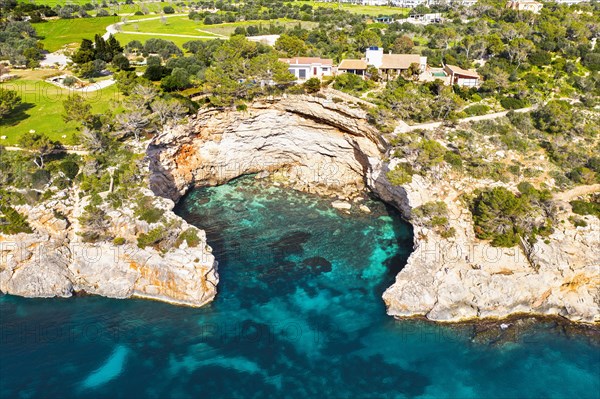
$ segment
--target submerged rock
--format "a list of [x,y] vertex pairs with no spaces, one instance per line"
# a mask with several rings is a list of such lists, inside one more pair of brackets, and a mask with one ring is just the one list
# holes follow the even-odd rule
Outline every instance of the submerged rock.
[[332,207],[339,210],[349,210],[353,207],[352,206],[349,202],[341,201],[333,201],[331,204]]
[[314,257],[308,258],[303,260],[302,264],[309,267],[312,271],[320,273],[329,272],[332,270],[332,264],[326,259],[322,257]]

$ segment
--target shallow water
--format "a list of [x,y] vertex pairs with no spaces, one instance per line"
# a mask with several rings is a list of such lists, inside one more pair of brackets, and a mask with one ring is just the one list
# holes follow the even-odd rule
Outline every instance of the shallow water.
[[383,397],[504,398],[600,398],[600,349],[582,337],[569,338],[543,326],[523,334],[517,342],[500,345],[472,343],[472,328],[453,328],[417,321],[397,321],[385,315],[381,294],[404,264],[413,244],[410,227],[401,221],[397,213],[374,200],[368,204],[374,213],[346,215],[330,208],[329,202],[314,196],[264,185],[248,177],[224,186],[195,190],[178,205],[178,212],[190,222],[207,230],[209,242],[220,262],[219,294],[213,304],[198,310],[142,300],[114,300],[97,297],[82,297],[67,299],[27,299],[8,296],[0,297],[0,397],[77,397],[286,397],[379,398]]

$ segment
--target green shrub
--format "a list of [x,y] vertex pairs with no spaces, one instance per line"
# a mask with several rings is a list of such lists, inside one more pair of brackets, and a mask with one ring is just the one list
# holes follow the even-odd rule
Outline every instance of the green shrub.
[[546,51],[542,50],[536,50],[532,52],[531,52],[528,57],[529,63],[536,66],[541,66],[548,65],[552,62],[552,57],[550,53]]
[[449,164],[449,165],[455,169],[461,169],[463,164],[462,157],[458,154],[448,150],[448,151],[445,152],[444,157],[444,161]]
[[113,244],[119,246],[125,244],[126,240],[122,237],[115,237],[113,240]]
[[155,223],[159,221],[163,215],[163,210],[153,207],[154,199],[149,196],[143,196],[138,200],[137,205],[135,209],[134,214],[139,220],[145,221],[148,223]]
[[575,200],[570,202],[573,212],[580,215],[594,215],[600,218],[600,202],[589,202],[581,200]]
[[454,228],[449,226],[448,213],[448,209],[446,203],[442,201],[438,201],[434,202],[428,202],[412,210],[412,219],[422,225],[437,232],[442,238],[449,238],[454,236],[456,232]]
[[400,185],[407,184],[412,182],[412,178],[414,171],[411,165],[406,163],[399,163],[394,169],[389,171],[386,175],[391,184],[399,186]]
[[420,206],[415,208],[412,212],[414,217],[421,219],[428,219],[434,217],[446,217],[448,214],[448,209],[446,203],[442,201],[438,201],[434,202],[427,202]]
[[50,174],[47,170],[41,169],[37,169],[32,175],[32,184],[33,188],[38,189],[42,189],[49,183],[51,178]]
[[439,233],[442,238],[450,238],[455,236],[456,234],[456,230],[454,227],[450,227],[439,232]]
[[0,233],[6,234],[10,234],[27,233],[29,234],[33,232],[29,224],[28,223],[27,218],[19,213],[13,208],[9,206],[4,206],[0,205]]
[[521,167],[518,165],[513,165],[515,164],[508,166],[508,171],[512,174],[516,176],[520,176],[521,172]]
[[318,78],[314,77],[309,79],[303,84],[303,85],[307,93],[311,93],[310,94],[319,92],[321,87],[321,82]]
[[422,166],[428,168],[432,167],[442,162],[447,151],[441,144],[434,140],[423,139],[418,145],[419,153],[417,158],[417,162]]
[[576,227],[587,227],[587,225],[588,225],[586,221],[580,218],[572,216],[569,216],[568,220]]
[[505,109],[510,110],[516,109],[523,108],[527,107],[529,105],[527,101],[523,99],[519,99],[514,97],[503,97],[500,101],[501,104]]
[[528,183],[519,184],[520,195],[516,195],[503,187],[496,187],[486,191],[479,191],[471,202],[470,209],[473,215],[474,229],[476,236],[481,239],[490,239],[493,246],[511,247],[519,243],[519,236],[533,240],[538,235],[548,236],[552,231],[552,221],[546,218],[541,222],[542,216],[551,212],[550,193],[546,190],[538,190]]
[[342,73],[335,77],[333,86],[335,89],[350,93],[361,93],[370,89],[375,86],[375,83],[369,80],[365,80],[359,76],[349,73]]
[[197,234],[197,230],[193,228],[188,228],[188,229],[182,232],[177,239],[175,243],[175,247],[179,247],[183,242],[184,241],[186,241],[188,247],[192,247],[190,248],[197,247],[200,243],[200,239]]
[[487,114],[490,110],[490,107],[484,104],[476,104],[466,108],[463,110],[467,116],[474,116],[483,115]]
[[551,133],[557,133],[566,134],[574,127],[574,116],[571,104],[565,101],[559,100],[553,100],[536,110],[533,114],[535,124],[538,129]]
[[567,175],[573,182],[580,184],[591,184],[595,183],[596,179],[596,173],[587,167],[579,166],[570,171]]
[[66,160],[61,163],[59,167],[62,172],[64,173],[67,178],[71,179],[71,180],[75,178],[79,172],[79,165],[75,162],[71,160]]
[[77,79],[75,77],[71,76],[68,76],[64,78],[63,83],[66,86],[70,87],[77,83]]
[[305,88],[301,85],[292,85],[294,86],[290,86],[287,90],[288,93],[293,94],[305,94]]
[[166,232],[163,226],[158,226],[147,233],[143,233],[138,236],[138,247],[143,249],[149,246],[157,247],[157,246],[166,236]]

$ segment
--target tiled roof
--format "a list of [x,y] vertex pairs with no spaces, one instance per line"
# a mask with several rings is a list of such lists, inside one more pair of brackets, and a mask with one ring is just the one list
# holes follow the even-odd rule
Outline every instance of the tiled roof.
[[366,70],[367,68],[367,63],[365,60],[351,59],[345,59],[343,60],[342,60],[338,67],[338,70]]
[[415,63],[420,65],[420,56],[416,54],[383,54],[382,60],[382,64],[380,69],[408,69],[411,64]]
[[480,77],[475,71],[471,71],[463,69],[457,66],[451,65],[446,64],[446,68],[451,72],[457,75],[465,76],[475,78],[480,78]]
[[317,57],[295,57],[293,58],[280,58],[279,61],[284,62],[291,65],[311,65],[316,64],[332,66],[334,61],[331,59],[324,59]]

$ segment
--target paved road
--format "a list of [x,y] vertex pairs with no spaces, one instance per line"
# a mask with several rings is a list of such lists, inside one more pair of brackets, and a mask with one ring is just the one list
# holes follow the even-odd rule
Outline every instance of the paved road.
[[52,81],[53,80],[46,80],[46,82],[50,83],[58,87],[71,91],[84,93],[88,93],[103,89],[112,85],[117,81],[111,78],[104,80],[95,82],[81,88],[67,87]]
[[44,67],[52,67],[56,64],[60,65],[61,66],[66,66],[69,60],[67,56],[61,52],[57,51],[58,52],[49,53],[45,54],[45,58],[44,59],[40,61],[40,65]]

